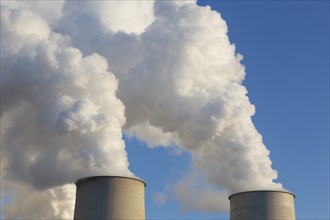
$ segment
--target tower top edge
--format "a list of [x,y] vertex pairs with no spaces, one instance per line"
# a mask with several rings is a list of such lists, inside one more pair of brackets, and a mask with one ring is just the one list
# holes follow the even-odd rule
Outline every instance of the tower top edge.
[[92,176],[79,179],[76,181],[75,182],[76,185],[80,184],[80,183],[94,179],[106,178],[115,179],[129,179],[139,181],[143,183],[146,188],[146,183],[141,179],[132,177],[122,176],[108,176],[104,175],[102,176]]
[[241,194],[250,193],[268,193],[266,192],[271,193],[283,193],[288,194],[293,196],[293,198],[295,198],[295,194],[289,191],[281,190],[253,190],[249,191],[244,191],[236,193],[231,194],[228,198],[230,201],[231,197]]

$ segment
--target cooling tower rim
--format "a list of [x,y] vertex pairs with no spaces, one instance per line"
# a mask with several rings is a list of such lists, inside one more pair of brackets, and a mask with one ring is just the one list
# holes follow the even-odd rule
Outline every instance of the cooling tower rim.
[[141,182],[145,185],[143,186],[146,187],[146,183],[141,179],[132,177],[122,176],[111,176],[101,175],[99,176],[94,176],[86,177],[79,179],[76,181],[75,182],[76,186],[77,185],[81,183],[92,179],[103,178],[118,178],[127,179],[136,180]]
[[236,193],[231,194],[228,198],[230,200],[231,197],[239,194],[249,193],[260,192],[266,192],[283,193],[288,194],[293,196],[294,199],[295,197],[294,193],[288,191],[282,190],[251,190],[249,191],[244,191]]

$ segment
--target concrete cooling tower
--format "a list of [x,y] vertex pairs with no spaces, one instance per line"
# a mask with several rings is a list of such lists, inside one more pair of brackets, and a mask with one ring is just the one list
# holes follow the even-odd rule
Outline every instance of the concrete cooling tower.
[[230,220],[281,220],[295,220],[295,216],[294,199],[295,197],[293,193],[282,191],[266,191],[262,190],[260,191],[250,191],[238,193],[234,194],[229,197],[230,203]]
[[74,213],[74,219],[77,220],[87,219],[107,220],[145,220],[145,205],[144,196],[146,184],[142,180],[128,177],[110,176],[96,176],[94,177],[89,177],[81,179],[76,182],[77,189],[76,196],[76,201]]

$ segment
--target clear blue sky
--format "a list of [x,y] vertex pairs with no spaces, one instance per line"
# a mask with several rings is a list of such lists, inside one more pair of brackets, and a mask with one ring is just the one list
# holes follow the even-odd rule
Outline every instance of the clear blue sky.
[[[251,101],[256,107],[256,113],[253,120],[257,129],[263,136],[264,142],[271,152],[270,156],[273,162],[273,168],[279,171],[279,181],[283,183],[285,187],[296,194],[296,213],[297,219],[329,219],[329,1],[217,1],[199,1],[198,5],[210,5],[213,10],[219,11],[229,27],[229,33],[230,41],[236,44],[237,52],[244,56],[243,63],[246,67],[247,76],[244,84],[249,91],[248,95]],[[128,153],[132,171],[147,182],[146,196],[147,219],[176,219],[180,218],[193,219],[229,219],[228,214],[214,213],[181,213],[177,201],[169,200],[164,205],[155,204],[152,200],[154,193],[163,191],[165,186],[171,183],[186,170],[190,163],[189,155],[173,156],[173,152],[160,148],[150,150],[140,142],[126,139]]]

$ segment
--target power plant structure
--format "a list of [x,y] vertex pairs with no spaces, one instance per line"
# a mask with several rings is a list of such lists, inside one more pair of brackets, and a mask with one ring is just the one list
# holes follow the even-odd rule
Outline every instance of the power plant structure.
[[230,204],[230,220],[291,220],[295,220],[294,194],[284,191],[258,190],[260,191],[249,191],[237,193],[229,196]]
[[[76,195],[76,201],[74,213],[74,220],[94,219],[103,220],[145,220],[145,189],[146,185],[144,181],[136,178],[117,176],[94,176],[80,179],[76,183],[77,188]],[[230,204],[230,220],[295,220],[294,194],[286,191],[262,190],[246,191],[233,194],[229,196]]]
[[145,220],[145,182],[139,179],[129,177],[113,176],[95,176],[81,179],[76,182],[77,189],[76,194],[76,200],[74,214],[74,220],[89,220],[93,219],[102,220]]

